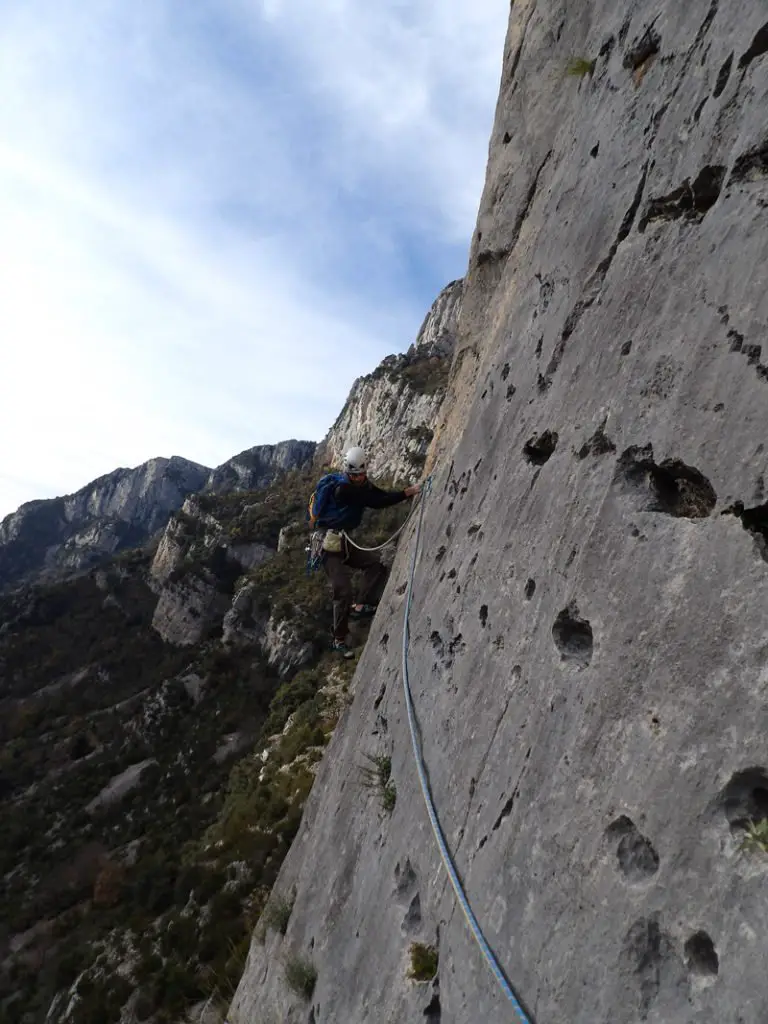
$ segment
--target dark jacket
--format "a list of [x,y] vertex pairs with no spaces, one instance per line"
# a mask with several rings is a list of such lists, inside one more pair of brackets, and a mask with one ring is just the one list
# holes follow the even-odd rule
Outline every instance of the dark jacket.
[[364,484],[340,483],[334,490],[334,496],[340,508],[354,509],[358,514],[350,518],[357,521],[346,529],[351,529],[358,525],[362,517],[363,508],[380,509],[397,504],[407,499],[404,490],[391,491],[383,490],[367,480]]

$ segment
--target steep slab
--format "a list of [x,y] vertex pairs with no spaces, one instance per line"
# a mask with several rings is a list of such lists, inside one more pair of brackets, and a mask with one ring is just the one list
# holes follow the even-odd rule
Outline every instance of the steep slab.
[[[731,0],[667,2],[516,0],[512,8],[487,178],[464,289],[453,376],[429,460],[434,469],[412,612],[411,675],[436,804],[475,913],[537,1023],[684,1024],[718,1020],[757,1024],[768,1018],[765,960],[767,856],[740,849],[749,822],[768,819],[768,731],[766,423],[768,369],[762,355],[768,312],[764,270],[768,256],[768,15],[759,5]],[[277,888],[297,896],[286,933],[255,942],[229,1017],[232,1023],[378,1024],[397,1021],[510,1022],[513,1013],[474,945],[439,861],[417,784],[399,679],[399,643],[411,534],[405,537],[356,678],[356,699],[337,729]],[[360,780],[365,753],[390,755],[397,797],[391,814]],[[407,978],[413,940],[439,947],[437,985]],[[287,984],[286,966],[307,961],[318,974],[309,1000]],[[574,57],[593,68],[580,76],[565,74]]]

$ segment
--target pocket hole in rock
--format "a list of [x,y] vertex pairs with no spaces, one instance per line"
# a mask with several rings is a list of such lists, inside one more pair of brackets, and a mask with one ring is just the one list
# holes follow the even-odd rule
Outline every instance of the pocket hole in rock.
[[619,869],[629,882],[643,882],[655,874],[659,866],[659,856],[650,841],[640,833],[633,821],[628,816],[621,816],[607,829],[607,835],[611,838],[620,838],[615,851]]
[[547,462],[554,452],[558,442],[558,433],[550,431],[546,431],[541,434],[533,437],[524,445],[523,452],[524,456],[529,463],[539,466]]
[[750,822],[757,823],[768,819],[768,771],[759,767],[753,767],[735,773],[721,794],[720,805],[733,835],[739,834],[749,827]]
[[711,938],[705,931],[698,931],[687,940],[684,947],[685,959],[690,971],[695,974],[706,976],[717,975],[719,970],[719,958]]
[[560,612],[552,627],[552,634],[555,644],[560,652],[562,660],[573,662],[577,667],[584,668],[590,664],[593,651],[593,633],[590,623],[579,616],[577,605],[571,603],[568,607]]

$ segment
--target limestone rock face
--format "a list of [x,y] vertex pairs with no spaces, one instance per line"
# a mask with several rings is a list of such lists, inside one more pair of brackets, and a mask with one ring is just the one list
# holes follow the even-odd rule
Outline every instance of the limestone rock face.
[[300,638],[295,622],[259,606],[257,588],[251,583],[247,583],[237,591],[223,620],[222,637],[225,644],[234,647],[259,647],[269,663],[281,677],[286,678],[311,659],[314,653],[312,644]]
[[286,678],[311,659],[313,652],[312,644],[301,640],[295,626],[290,619],[276,618],[273,614],[267,623],[264,637],[261,643],[262,649],[270,665],[275,668],[281,677]]
[[448,285],[436,299],[421,328],[416,342],[405,355],[388,356],[373,373],[356,381],[341,413],[318,450],[315,463],[338,468],[346,449],[359,444],[367,451],[371,475],[401,482],[417,480],[421,477],[427,450],[445,391],[462,300],[462,280]]
[[[486,184],[464,285],[454,369],[429,456],[436,477],[427,504],[411,615],[410,674],[431,786],[447,841],[485,935],[537,1023],[684,1024],[720,1020],[759,1024],[768,1018],[765,960],[767,856],[740,849],[749,821],[768,820],[766,617],[768,594],[765,424],[768,227],[768,15],[761,5],[730,0],[653,4],[516,0],[512,7]],[[228,1019],[371,1024],[388,1021],[507,1024],[514,1016],[459,913],[424,811],[406,720],[397,655],[414,527],[407,530],[355,679],[355,699],[338,726],[275,890],[297,895],[286,933],[254,944]],[[390,755],[398,799],[390,815],[355,772],[364,753]],[[407,979],[409,944],[415,940],[439,947],[438,988]],[[310,961],[318,977],[309,1003],[286,984],[285,963]],[[591,73],[566,75],[574,56],[593,63]]]
[[[260,445],[240,453],[214,470],[178,457],[153,459],[135,469],[119,469],[98,479],[69,496],[27,503],[0,522],[0,592],[39,579],[53,578],[86,569],[125,548],[141,546],[168,524],[170,515],[180,509],[188,496],[201,491],[220,493],[265,488],[282,473],[309,465],[317,448],[316,442],[290,440],[273,445]],[[255,550],[232,552],[247,567],[258,563],[259,554]],[[165,550],[157,565],[173,558],[170,551]],[[172,547],[173,535],[163,537],[163,547]]]
[[287,440],[274,445],[260,445],[246,450],[235,456],[211,472],[205,486],[205,490],[220,493],[235,490],[253,490],[266,487],[281,473],[296,469],[300,469],[311,462],[317,446],[315,442],[307,441]]
[[177,582],[167,582],[161,591],[152,621],[152,626],[165,641],[178,646],[189,646],[197,643],[204,638],[213,624],[221,621],[229,604],[229,598],[218,590],[215,580],[207,572],[199,575],[190,573]]
[[237,591],[223,619],[222,636],[224,644],[232,646],[253,646],[261,643],[264,637],[269,616],[255,604],[256,588],[252,583],[247,583]]
[[29,579],[82,569],[121,549],[143,543],[167,522],[169,515],[181,505],[185,497],[203,486],[210,473],[207,468],[177,457],[154,459],[134,469],[119,469],[94,481],[70,496],[27,503],[0,522],[0,591]]

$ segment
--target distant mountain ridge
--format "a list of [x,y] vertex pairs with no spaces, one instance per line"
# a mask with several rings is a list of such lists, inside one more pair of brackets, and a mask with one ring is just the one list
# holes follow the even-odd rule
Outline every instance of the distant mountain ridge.
[[311,461],[316,449],[316,442],[289,440],[273,445],[260,445],[244,451],[214,469],[177,456],[153,459],[133,469],[120,468],[91,482],[71,495],[29,502],[0,521],[0,593],[35,579],[48,579],[85,569],[123,549],[144,544],[166,524],[171,514],[179,509],[188,495],[204,490],[217,493],[266,487],[280,472],[300,467]]

